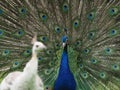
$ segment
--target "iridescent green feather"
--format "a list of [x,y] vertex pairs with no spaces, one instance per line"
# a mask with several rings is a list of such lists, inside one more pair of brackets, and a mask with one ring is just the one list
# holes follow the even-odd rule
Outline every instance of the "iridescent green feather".
[[80,19],[78,18],[76,18],[74,19],[72,25],[73,23],[73,28],[76,29],[78,29],[80,25]]
[[70,9],[70,7],[68,3],[66,2],[68,1],[64,1],[61,5],[60,7],[62,12],[64,13],[68,13]]
[[46,21],[47,23],[48,17],[47,13],[43,12],[39,12],[38,15],[39,13],[39,17],[41,21],[45,23]]
[[19,7],[21,8],[18,8],[19,17],[21,18],[25,18],[27,14],[28,13],[27,8],[23,7]]
[[96,11],[94,10],[93,10],[89,12],[86,17],[87,17],[87,19],[91,21],[95,19],[96,15]]
[[110,16],[114,16],[118,15],[119,11],[120,13],[120,8],[116,6],[117,7],[113,7],[109,8],[108,12]]
[[20,29],[15,32],[13,32],[13,36],[16,38],[20,38],[24,36],[25,34],[24,30],[22,29]]

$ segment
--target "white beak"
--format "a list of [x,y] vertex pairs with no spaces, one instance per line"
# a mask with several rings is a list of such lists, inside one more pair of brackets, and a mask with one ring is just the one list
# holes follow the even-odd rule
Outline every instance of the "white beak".
[[66,43],[64,43],[62,44],[63,48],[65,47]]
[[41,48],[43,49],[47,49],[46,44],[45,46],[42,42]]
[[44,49],[48,49],[47,48],[44,44]]

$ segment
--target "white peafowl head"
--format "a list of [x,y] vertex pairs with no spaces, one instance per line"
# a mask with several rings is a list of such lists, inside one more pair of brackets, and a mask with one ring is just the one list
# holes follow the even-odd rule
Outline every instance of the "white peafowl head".
[[37,53],[38,51],[48,48],[41,42],[37,41],[37,36],[36,34],[33,38],[31,43],[33,44],[33,48],[32,49],[33,53]]

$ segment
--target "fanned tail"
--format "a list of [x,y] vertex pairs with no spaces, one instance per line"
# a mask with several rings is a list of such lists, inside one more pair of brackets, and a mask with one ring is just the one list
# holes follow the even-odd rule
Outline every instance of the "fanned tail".
[[120,86],[120,48],[120,21],[119,23],[120,17],[120,0],[30,0],[1,0],[0,3],[0,62],[0,80],[6,76],[9,73],[16,70],[22,71],[31,56],[31,46],[30,42],[33,35],[36,32],[38,36],[38,40],[44,43],[48,48],[48,49],[38,55],[39,65],[39,74],[42,78],[46,89],[52,89],[55,81],[57,77],[60,64],[62,50],[61,49],[61,37],[66,34],[69,38],[68,52],[69,62],[70,69],[74,76],[77,83],[77,90],[119,90]]

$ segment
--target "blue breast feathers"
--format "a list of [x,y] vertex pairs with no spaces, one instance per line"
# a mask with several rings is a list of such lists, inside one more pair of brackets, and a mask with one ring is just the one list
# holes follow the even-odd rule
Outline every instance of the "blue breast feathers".
[[[68,62],[68,57],[67,48],[67,44],[66,47],[65,46],[62,54],[60,67],[58,76],[55,82],[54,86],[54,90],[76,90],[76,83],[74,79],[74,77],[71,71],[70,70]],[[64,40],[63,41],[64,43]]]

